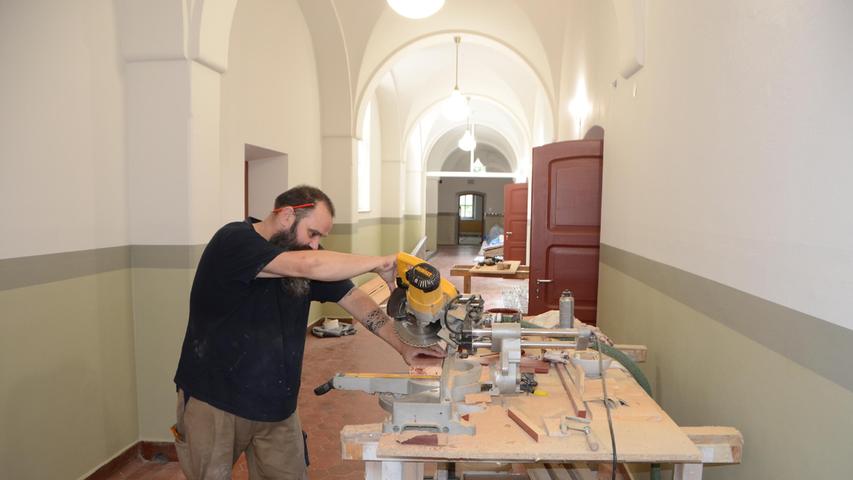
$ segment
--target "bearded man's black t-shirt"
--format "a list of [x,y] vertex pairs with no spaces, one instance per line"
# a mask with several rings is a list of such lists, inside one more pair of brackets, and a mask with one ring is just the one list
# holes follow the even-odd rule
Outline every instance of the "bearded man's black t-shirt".
[[205,249],[200,260],[191,291],[189,319],[175,381],[188,397],[194,397],[227,412],[255,421],[282,421],[295,411],[301,376],[301,368],[310,301],[337,302],[354,287],[350,280],[331,282],[310,281],[310,293],[300,298],[293,297],[283,289],[281,279],[255,278],[265,266],[284,250],[268,242],[255,231],[250,221],[228,223],[217,232]]

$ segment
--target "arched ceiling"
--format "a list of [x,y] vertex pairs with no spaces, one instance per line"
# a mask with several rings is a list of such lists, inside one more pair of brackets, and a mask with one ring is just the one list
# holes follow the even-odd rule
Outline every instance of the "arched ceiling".
[[412,131],[417,129],[423,153],[428,154],[438,138],[460,125],[430,113],[450,94],[454,84],[455,54],[454,35],[460,35],[459,86],[461,91],[486,107],[475,107],[474,122],[492,128],[510,147],[505,157],[518,169],[520,162],[528,162],[532,144],[552,140],[556,124],[556,100],[568,6],[562,0],[449,0],[437,14],[422,20],[406,19],[393,12],[383,0],[299,0],[313,37],[321,83],[324,135],[340,135],[346,122],[350,121],[352,135],[359,137],[364,107],[380,93],[386,111],[394,112],[395,129],[403,134],[397,145],[406,145]]
[[[531,148],[528,133],[523,124],[504,107],[495,101],[478,97],[472,97],[469,104],[472,112],[470,120],[474,128],[477,141],[487,143],[499,149],[512,166],[513,170],[517,169],[520,159],[525,159],[525,153]],[[467,125],[466,121],[451,122],[444,117],[441,111],[443,102],[439,101],[421,114],[416,125],[423,136],[427,162],[426,170],[439,170],[444,157],[455,148]]]
[[[512,172],[516,170],[517,164],[517,158],[509,143],[501,133],[491,127],[480,126],[475,128],[475,136],[477,143],[475,151],[475,157],[479,154],[479,150],[488,151],[490,155],[484,155],[480,157],[489,172]],[[453,168],[455,163],[446,161],[451,157],[460,155],[469,156],[468,152],[462,152],[458,147],[458,141],[464,133],[466,127],[461,125],[451,129],[440,136],[434,143],[427,156],[426,171],[451,171],[447,168]],[[496,163],[485,163],[491,159],[495,159]]]
[[[479,143],[474,151],[474,155],[475,159],[479,159],[489,173],[512,173],[513,170],[509,162],[499,150],[487,144]],[[445,159],[440,171],[453,172],[466,172],[470,171],[470,153],[457,149],[450,153]]]

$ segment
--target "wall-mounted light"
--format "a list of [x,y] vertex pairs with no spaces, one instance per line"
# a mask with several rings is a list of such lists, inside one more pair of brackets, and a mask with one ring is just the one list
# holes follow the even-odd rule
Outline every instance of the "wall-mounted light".
[[574,98],[570,102],[568,106],[569,113],[570,113],[577,123],[578,132],[577,133],[579,138],[582,134],[583,122],[592,110],[592,106],[587,96],[585,82],[582,78],[578,84]]
[[458,85],[459,61],[459,49],[461,41],[461,36],[455,36],[454,38],[456,55],[454,87],[449,98],[444,103],[442,109],[444,115],[451,121],[459,121],[469,115],[470,111],[468,104],[468,100],[462,95]]
[[413,19],[419,19],[428,17],[434,14],[443,7],[445,0],[387,0],[388,5],[397,13],[402,16]]

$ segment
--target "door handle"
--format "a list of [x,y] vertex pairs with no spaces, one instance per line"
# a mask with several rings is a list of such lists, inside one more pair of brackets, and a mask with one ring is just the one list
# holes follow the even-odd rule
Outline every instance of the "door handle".
[[512,232],[508,231],[506,233],[505,231],[505,236],[507,236],[507,237],[512,235]]
[[535,290],[536,300],[540,299],[540,285],[544,284],[546,285],[553,282],[553,280],[551,279],[536,279],[536,286]]

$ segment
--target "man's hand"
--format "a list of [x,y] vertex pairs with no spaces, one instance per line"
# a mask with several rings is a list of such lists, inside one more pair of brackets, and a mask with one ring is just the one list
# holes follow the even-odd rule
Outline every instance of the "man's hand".
[[378,274],[379,274],[388,285],[389,288],[392,292],[396,287],[396,261],[397,255],[393,254],[381,257],[381,263],[373,271]]
[[[365,293],[357,288],[353,288],[345,297],[339,300],[338,304],[350,313],[357,320],[364,325],[367,329],[381,338],[397,351],[408,365],[412,366],[421,367],[440,365],[445,353],[443,349],[437,345],[424,348],[413,347],[402,342],[395,332],[392,319],[386,315],[376,303]],[[392,256],[387,259],[396,258],[396,256]]]
[[423,367],[440,366],[445,355],[445,351],[438,345],[434,345],[429,347],[421,348],[403,344],[400,353],[406,363],[413,367]]

